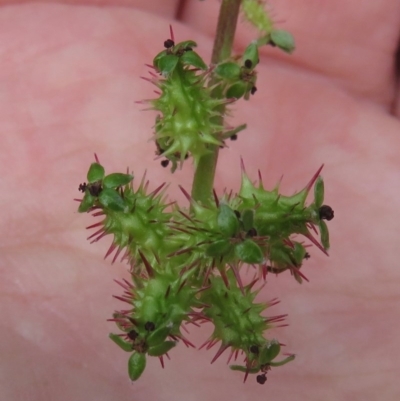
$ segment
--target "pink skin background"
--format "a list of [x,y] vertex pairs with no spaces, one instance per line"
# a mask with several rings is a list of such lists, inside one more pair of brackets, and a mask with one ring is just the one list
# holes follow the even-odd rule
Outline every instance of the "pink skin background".
[[[164,371],[156,358],[151,359],[141,380],[132,384],[127,377],[127,354],[119,350],[106,336],[116,328],[106,320],[122,304],[110,296],[122,292],[112,278],[128,278],[127,265],[102,260],[112,238],[90,245],[84,227],[97,221],[88,215],[79,215],[72,199],[80,196],[78,189],[96,152],[108,172],[124,171],[128,165],[139,179],[146,168],[151,189],[166,181],[170,182],[170,197],[186,204],[177,184],[190,190],[192,169],[190,162],[172,176],[154,160],[154,143],[149,142],[155,113],[142,111],[136,100],[155,97],[152,85],[140,79],[169,34],[169,23],[173,24],[176,41],[192,39],[199,43],[198,52],[209,60],[219,1],[98,1],[0,1],[0,142],[1,230],[0,283],[1,289],[0,400],[192,401],[245,400],[367,401],[400,399],[400,347],[399,340],[400,286],[399,249],[400,219],[400,128],[395,59],[400,29],[400,4],[399,0],[354,1],[272,0],[267,2],[278,25],[294,33],[298,50],[290,57],[274,49],[262,49],[257,92],[250,102],[241,101],[232,107],[234,114],[230,124],[248,122],[248,130],[221,152],[215,189],[240,188],[240,155],[250,176],[255,179],[260,168],[266,187],[272,187],[284,173],[281,190],[286,195],[302,188],[322,163],[326,185],[325,202],[334,208],[336,216],[329,224],[332,245],[329,258],[313,247],[311,257],[302,270],[311,281],[299,286],[287,273],[277,277],[270,275],[259,300],[280,297],[281,303],[268,311],[269,316],[288,312],[288,327],[277,329],[270,334],[286,344],[285,351],[297,353],[296,361],[270,372],[265,386],[258,385],[252,376],[243,384],[243,374],[230,371],[226,365],[227,353],[210,366],[215,351],[185,349],[182,343],[173,351]],[[249,26],[241,25],[234,48],[240,52],[256,34]],[[199,346],[213,330],[209,324],[199,329],[191,325],[190,339]]]

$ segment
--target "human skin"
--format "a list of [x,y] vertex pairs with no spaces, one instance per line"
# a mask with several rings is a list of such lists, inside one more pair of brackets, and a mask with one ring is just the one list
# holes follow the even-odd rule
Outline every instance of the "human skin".
[[[400,400],[400,347],[399,343],[400,281],[398,254],[400,191],[400,124],[396,105],[398,94],[394,62],[400,29],[400,2],[391,0],[270,1],[277,24],[295,34],[297,52],[289,57],[275,49],[262,49],[256,93],[249,102],[237,102],[231,124],[248,122],[248,130],[221,152],[215,187],[220,194],[225,187],[239,189],[241,155],[252,178],[260,168],[266,188],[272,188],[283,173],[282,192],[290,194],[304,186],[320,165],[324,162],[325,202],[335,209],[335,219],[330,222],[331,246],[329,259],[314,247],[310,249],[311,257],[302,270],[311,282],[300,285],[287,274],[268,276],[268,283],[260,295],[260,301],[279,296],[281,303],[267,311],[270,316],[288,312],[287,326],[270,334],[286,344],[285,351],[297,353],[295,361],[269,372],[267,384],[259,386],[251,376],[243,385],[243,374],[231,371],[226,365],[227,354],[210,366],[215,351],[189,350],[179,343],[163,371],[154,357],[140,380],[131,385],[126,368],[128,356],[107,338],[109,332],[118,330],[106,320],[121,304],[110,296],[122,292],[112,278],[129,278],[126,265],[102,260],[111,238],[89,245],[84,227],[98,220],[77,213],[78,188],[96,151],[107,172],[124,171],[128,165],[139,180],[146,168],[151,189],[166,181],[170,182],[170,197],[186,204],[176,185],[190,189],[192,168],[189,162],[172,176],[154,160],[154,143],[150,142],[155,113],[141,111],[135,100],[154,97],[152,85],[138,78],[148,73],[146,68],[169,35],[169,23],[173,24],[176,41],[192,39],[199,43],[198,52],[209,60],[218,6],[218,1],[187,1],[174,20],[178,8],[177,1],[119,1],[101,2],[0,2],[0,149],[1,225],[0,294],[1,298],[0,391],[2,400],[119,400],[200,400],[353,400]],[[235,50],[241,51],[255,35],[248,27],[239,27]],[[206,325],[202,328],[190,327],[192,341],[199,346],[213,329]]]

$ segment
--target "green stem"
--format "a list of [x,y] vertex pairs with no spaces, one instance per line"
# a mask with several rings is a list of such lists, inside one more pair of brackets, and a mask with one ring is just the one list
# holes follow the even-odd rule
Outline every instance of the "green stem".
[[[222,0],[219,15],[217,29],[212,56],[211,63],[216,64],[228,58],[231,54],[232,47],[240,8],[241,0]],[[210,203],[212,198],[212,193],[219,150],[218,145],[211,148],[212,153],[205,155],[200,159],[195,172],[192,189],[192,198],[204,204]],[[212,96],[218,98],[222,97],[220,91],[216,90]],[[218,123],[223,124],[223,117],[218,117]],[[219,110],[223,116],[224,107]]]

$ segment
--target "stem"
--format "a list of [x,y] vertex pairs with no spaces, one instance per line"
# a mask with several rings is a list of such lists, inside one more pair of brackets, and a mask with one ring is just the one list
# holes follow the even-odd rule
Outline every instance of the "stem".
[[[216,64],[228,58],[231,54],[232,47],[240,8],[241,0],[222,0],[219,16],[216,35],[213,48],[211,63]],[[219,150],[219,146],[212,146],[210,150],[213,152],[200,158],[194,176],[191,196],[195,201],[199,201],[203,204],[207,204],[211,202],[212,197],[212,193]],[[214,98],[220,98],[221,94],[217,87],[213,94]],[[223,117],[218,117],[218,123],[223,124]],[[224,115],[224,107],[221,107],[219,111]]]

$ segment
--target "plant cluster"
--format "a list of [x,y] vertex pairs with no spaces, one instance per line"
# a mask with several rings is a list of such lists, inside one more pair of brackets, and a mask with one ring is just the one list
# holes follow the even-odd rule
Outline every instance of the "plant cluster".
[[[79,212],[89,212],[103,219],[87,228],[97,230],[88,238],[95,242],[109,234],[114,239],[105,257],[113,255],[113,263],[119,257],[130,264],[130,280],[117,281],[124,293],[116,297],[130,307],[115,312],[111,320],[117,325],[119,332],[109,336],[121,349],[129,353],[128,372],[131,380],[137,380],[145,370],[147,357],[158,357],[164,367],[164,358],[180,341],[190,348],[195,346],[185,337],[186,325],[210,322],[215,327],[212,335],[200,348],[210,348],[219,343],[213,362],[226,350],[230,350],[229,360],[244,356],[243,365],[232,365],[231,369],[245,372],[245,380],[249,374],[256,374],[257,383],[265,384],[267,371],[272,367],[280,366],[294,359],[294,355],[281,353],[282,343],[266,337],[267,330],[284,320],[285,315],[266,316],[265,311],[277,303],[276,299],[262,303],[254,302],[269,273],[279,274],[287,270],[300,284],[305,277],[302,271],[303,264],[309,257],[307,240],[326,253],[329,247],[329,236],[326,221],[333,219],[333,210],[324,203],[324,184],[320,174],[322,165],[303,189],[290,197],[279,193],[279,185],[269,192],[264,187],[260,173],[256,184],[249,178],[242,163],[241,187],[237,195],[227,191],[219,195],[209,188],[200,187],[206,195],[199,199],[194,188],[191,195],[181,188],[189,203],[185,207],[166,200],[167,185],[162,184],[150,192],[145,176],[136,186],[133,173],[107,173],[96,157],[87,174],[87,181],[79,186],[84,198],[80,199]],[[234,140],[245,126],[227,127],[224,121],[227,106],[241,98],[248,100],[256,91],[259,46],[272,45],[290,53],[295,47],[290,33],[275,29],[260,1],[244,0],[241,5],[244,17],[259,29],[260,37],[248,45],[242,55],[225,58],[208,66],[195,49],[197,44],[190,39],[176,44],[171,28],[171,38],[164,41],[164,48],[154,58],[148,80],[157,87],[157,99],[146,100],[157,113],[153,136],[157,155],[164,167],[170,164],[172,173],[189,158],[198,170],[203,160],[224,147],[226,139]],[[242,268],[247,265],[253,267],[254,277],[250,282],[244,283]],[[305,200],[313,189],[313,199],[308,205]]]

